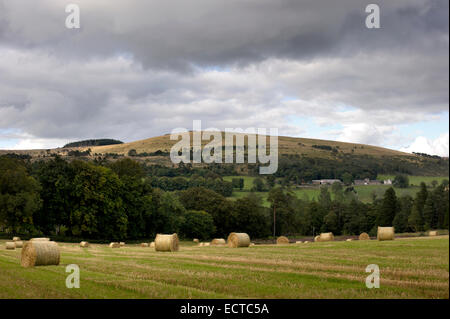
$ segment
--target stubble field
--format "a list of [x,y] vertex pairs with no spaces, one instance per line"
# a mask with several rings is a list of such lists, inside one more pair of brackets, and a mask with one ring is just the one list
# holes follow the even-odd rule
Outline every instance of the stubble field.
[[[117,249],[110,248],[106,245],[93,245],[89,248],[80,248],[77,244],[59,243],[61,254],[61,263],[57,266],[38,267],[27,269],[20,266],[20,249],[9,251],[5,249],[5,240],[0,240],[0,298],[445,298],[449,299],[449,236],[398,239],[381,242],[376,241],[328,242],[284,245],[257,245],[252,247],[234,249],[226,247],[198,247],[183,241],[179,252],[172,253],[156,252],[151,248],[130,245]],[[80,288],[66,289],[66,266],[70,264],[78,264],[81,273]],[[368,289],[364,282],[368,275],[365,271],[368,264],[377,264],[380,269],[380,288]]]

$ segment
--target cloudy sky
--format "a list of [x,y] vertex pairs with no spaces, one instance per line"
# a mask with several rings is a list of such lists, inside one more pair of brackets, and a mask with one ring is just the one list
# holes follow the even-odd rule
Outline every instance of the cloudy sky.
[[[38,0],[0,0],[0,149],[18,149],[58,147],[70,141],[92,138],[113,138],[129,141],[165,134],[178,127],[192,128],[192,120],[202,120],[203,128],[278,127],[280,135],[326,139],[372,144],[397,149],[449,156],[449,21],[447,0],[379,0],[381,29],[367,29],[365,7],[375,1],[349,0],[331,1],[311,0],[128,0]],[[81,11],[81,29],[67,29],[65,6],[69,3],[77,3]]]

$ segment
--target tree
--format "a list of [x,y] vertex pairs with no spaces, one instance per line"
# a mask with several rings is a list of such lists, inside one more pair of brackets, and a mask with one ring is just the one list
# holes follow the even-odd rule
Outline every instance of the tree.
[[399,202],[400,210],[395,216],[393,222],[393,226],[395,227],[395,231],[398,232],[406,232],[409,230],[408,223],[409,216],[411,215],[413,203],[413,199],[409,196],[404,196],[399,199]]
[[266,190],[266,187],[263,179],[258,177],[253,180],[253,186],[252,191],[261,192],[262,192]]
[[436,228],[437,224],[437,213],[435,205],[435,199],[434,192],[428,196],[423,209],[423,213],[424,229],[427,230],[431,229]]
[[353,178],[352,174],[351,174],[347,172],[346,172],[342,174],[342,178],[343,182],[345,185],[349,185],[352,184],[353,180]]
[[99,238],[118,240],[126,238],[128,220],[125,211],[122,198],[119,196],[122,192],[122,184],[118,176],[111,169],[104,167],[99,167],[92,164],[79,161],[73,161],[71,165],[76,173],[73,183],[73,188],[72,195],[74,198],[74,206],[70,216],[70,229],[73,235],[81,236],[85,237],[92,236]]
[[344,192],[342,184],[338,182],[336,182],[332,184],[331,189],[334,196],[334,200],[339,202],[343,202],[344,200]]
[[190,210],[185,213],[183,217],[183,221],[181,225],[181,233],[183,237],[190,238],[197,238],[201,240],[209,239],[215,232],[215,228],[212,216],[208,213],[204,211],[198,211]]
[[245,197],[236,200],[233,205],[234,218],[236,231],[241,232],[245,232],[249,234],[253,237],[261,238],[270,234],[270,217],[264,207],[262,207],[262,200],[257,194],[251,193]]
[[0,157],[0,222],[12,230],[13,233],[23,232],[21,231],[31,232],[33,229],[33,214],[39,210],[41,204],[41,200],[39,194],[40,187],[37,181],[29,175],[24,165],[18,160],[5,157]]
[[318,197],[318,201],[321,206],[328,210],[331,206],[331,196],[328,190],[328,187],[326,186],[321,186],[320,188],[320,192]]
[[203,210],[209,213],[213,218],[216,229],[215,235],[220,236],[226,236],[232,229],[233,223],[234,223],[232,211],[232,204],[221,195],[211,190],[201,187],[193,187],[179,193],[180,200],[184,207],[189,210],[196,210],[200,211]]
[[275,185],[276,179],[274,175],[267,175],[266,179],[268,187],[271,188],[273,188]]
[[378,226],[392,226],[392,224],[396,214],[398,208],[397,199],[394,189],[391,186],[385,193],[382,202],[378,216],[377,221]]
[[327,215],[325,215],[323,222],[324,222],[323,225],[324,225],[323,230],[325,232],[333,232],[335,235],[339,230],[339,224],[338,217],[334,211],[330,211]]
[[408,218],[408,226],[417,232],[423,230],[423,220],[422,215],[419,210],[417,203],[414,203],[412,207],[411,213],[409,217]]
[[409,180],[408,176],[404,175],[396,175],[393,182],[394,187],[402,188],[406,188],[409,187]]
[[73,181],[75,173],[71,165],[60,157],[56,156],[55,158],[49,161],[37,163],[35,173],[41,186],[40,196],[42,199],[42,204],[41,209],[34,214],[34,225],[45,234],[50,234],[56,229],[58,234],[62,226],[70,224],[70,215],[74,205],[72,194]]

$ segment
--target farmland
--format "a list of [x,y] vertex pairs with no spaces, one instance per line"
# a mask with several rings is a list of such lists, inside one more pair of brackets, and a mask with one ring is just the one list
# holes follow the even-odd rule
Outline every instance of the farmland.
[[[180,252],[162,253],[135,245],[130,245],[117,249],[110,249],[106,245],[94,244],[85,250],[76,244],[59,243],[61,250],[61,262],[59,266],[49,266],[27,269],[20,266],[20,249],[13,251],[4,250],[5,240],[0,241],[0,298],[449,298],[449,240],[447,236],[397,239],[383,242],[374,241],[330,242],[282,245],[258,245],[247,248],[232,249],[227,247],[198,247],[189,242],[181,242]],[[69,264],[78,264],[81,272],[81,289],[67,289],[65,285],[66,276],[65,267]],[[380,289],[369,289],[365,287],[366,266],[370,264],[377,264],[380,268]]]
[[[449,178],[445,176],[412,176],[408,176],[411,186],[407,188],[395,188],[396,195],[399,197],[408,195],[414,198],[420,188],[419,186],[421,182],[425,182],[429,188],[431,186],[431,182],[435,179],[439,184],[444,180]],[[357,185],[359,186],[354,186],[358,199],[366,203],[372,202],[374,194],[378,198],[382,198],[386,190],[393,185]],[[300,199],[317,200],[320,192],[320,186],[310,186],[308,187],[292,187],[291,189],[295,196]],[[234,178],[244,178],[244,187],[242,191],[235,189],[231,198],[234,199],[241,198],[247,195],[251,190],[253,186],[253,182],[256,177],[248,176],[227,176],[222,179],[230,182]],[[270,203],[266,200],[268,193],[266,192],[255,192],[262,197],[264,206],[269,207]],[[392,175],[379,175],[377,179],[382,180],[390,178],[392,180],[396,177]],[[330,195],[333,199],[333,194]]]

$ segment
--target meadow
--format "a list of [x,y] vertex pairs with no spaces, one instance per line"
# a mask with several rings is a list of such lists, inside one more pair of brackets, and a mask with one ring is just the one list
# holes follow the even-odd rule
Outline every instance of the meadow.
[[[407,188],[394,188],[397,196],[399,197],[408,195],[414,198],[420,188],[419,186],[421,182],[425,182],[428,187],[432,187],[431,183],[434,179],[440,184],[443,180],[448,179],[448,177],[442,176],[438,177],[428,176],[408,176],[411,186]],[[382,198],[386,190],[393,185],[359,185],[357,186],[353,186],[357,193],[357,197],[364,203],[368,203],[373,201],[374,195],[378,198]],[[310,186],[308,187],[292,187],[291,190],[298,199],[317,200],[320,192],[320,186]],[[235,199],[245,197],[251,190],[253,186],[253,182],[256,177],[250,176],[227,176],[222,179],[231,182],[232,178],[244,178],[244,187],[242,191],[234,189],[231,199]],[[267,200],[268,192],[254,192],[263,198],[263,206],[270,207],[270,204]],[[390,179],[392,180],[396,177],[392,175],[379,175],[377,179],[379,180]],[[334,197],[331,192],[331,197]]]
[[[180,252],[156,252],[150,248],[131,245],[116,249],[110,248],[106,245],[94,244],[87,248],[80,248],[78,244],[60,243],[61,265],[24,268],[20,266],[20,248],[13,251],[5,250],[5,240],[0,240],[0,298],[449,298],[449,236],[427,237],[403,238],[392,241],[343,241],[278,245],[258,245],[247,248],[209,247],[199,247],[190,242],[181,242]],[[65,267],[70,264],[78,264],[81,276],[79,289],[69,289],[65,287],[66,276]],[[365,284],[366,268],[370,264],[377,264],[380,269],[380,288],[368,289]]]

